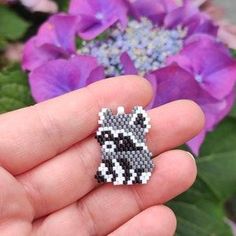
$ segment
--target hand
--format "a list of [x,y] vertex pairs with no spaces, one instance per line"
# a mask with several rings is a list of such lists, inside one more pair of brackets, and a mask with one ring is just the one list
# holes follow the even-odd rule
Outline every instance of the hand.
[[197,134],[203,126],[204,120],[203,114],[199,107],[193,102],[184,100],[173,102],[149,111],[152,127],[147,137],[148,145],[154,156],[155,169],[151,178],[147,185],[121,186],[114,186],[110,184],[99,185],[94,178],[101,157],[100,148],[94,137],[94,133],[97,127],[98,113],[103,106],[115,109],[122,104],[129,112],[135,104],[145,106],[150,102],[152,95],[151,87],[146,80],[135,76],[125,76],[127,77],[109,79],[93,84],[88,87],[31,107],[0,115],[0,165],[0,235],[35,236],[56,236],[111,235],[155,235],[166,236],[173,235],[176,227],[176,220],[172,211],[163,204],[189,188],[195,180],[196,174],[196,166],[194,161],[187,152],[179,150],[167,151],[182,144]]

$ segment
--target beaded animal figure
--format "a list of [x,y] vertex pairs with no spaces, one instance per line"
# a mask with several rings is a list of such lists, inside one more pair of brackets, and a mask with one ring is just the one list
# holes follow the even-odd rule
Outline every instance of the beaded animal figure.
[[125,114],[123,107],[118,107],[116,115],[113,115],[111,110],[107,108],[103,108],[99,114],[99,122],[100,126],[96,133],[96,138],[101,147],[102,156],[102,160],[95,177],[99,182],[113,182],[114,185],[130,185],[138,183],[141,184],[146,184],[150,178],[154,166],[151,160],[152,155],[145,143],[146,141],[145,136],[151,127],[149,123],[150,120],[145,110],[141,106],[136,106],[131,113]]

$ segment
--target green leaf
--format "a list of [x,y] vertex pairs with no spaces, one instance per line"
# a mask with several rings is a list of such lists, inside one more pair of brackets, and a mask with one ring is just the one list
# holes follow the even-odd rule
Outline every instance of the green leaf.
[[77,37],[76,40],[76,48],[78,49],[82,48],[83,44],[84,41],[79,37]]
[[231,52],[232,56],[236,58],[236,49],[231,49]]
[[214,132],[208,134],[206,139],[202,147],[200,158],[197,158],[198,174],[197,179],[193,186],[186,192],[169,203],[169,205],[176,213],[178,222],[177,233],[175,234],[182,236],[195,236],[199,235],[204,236],[212,235],[219,236],[230,236],[232,235],[230,227],[225,222],[226,215],[224,205],[227,200],[236,194],[236,118],[230,117],[222,122],[216,129]]
[[236,118],[236,102],[232,110],[231,111],[230,116]]
[[199,159],[201,159],[213,153],[218,153],[236,150],[236,119],[232,117],[229,117],[224,120],[214,131],[208,134],[206,139],[204,143],[201,148],[201,151]]
[[7,6],[0,5],[0,34],[2,38],[5,38],[9,40],[16,40],[22,37],[26,32],[29,26],[29,23],[20,17],[13,11],[6,7]]
[[198,176],[196,182],[188,191],[169,203],[169,205],[174,211],[177,216],[178,224],[177,235],[185,236],[193,236],[197,235],[206,236],[210,235],[223,236],[232,235],[230,228],[225,222],[224,203],[226,200],[236,192],[236,175],[235,171],[236,167],[236,151],[230,152],[215,154],[197,160],[198,170]]
[[106,31],[97,36],[95,40],[102,41],[106,40],[109,36],[110,34],[109,30],[106,30]]
[[217,210],[221,209],[215,204],[205,200],[200,202],[202,204],[192,204],[184,202],[178,201],[173,201],[168,204],[173,210],[177,216],[178,224],[176,235],[185,236],[233,236],[230,228],[223,220],[224,216],[223,212]]
[[202,180],[208,185],[211,190],[219,199],[220,200],[225,200],[232,196],[236,191],[236,151],[233,151],[229,152],[213,154],[201,159],[199,159],[198,164],[199,175]]
[[232,56],[235,57],[236,57],[236,49],[231,49]]
[[4,69],[0,74],[0,113],[2,113],[10,111],[31,105],[34,103],[30,93],[30,90],[28,85],[27,76],[24,72],[23,73],[18,65],[14,65]]
[[6,40],[4,38],[0,36],[0,51],[2,51],[6,48],[7,44]]
[[55,0],[55,1],[58,5],[60,11],[67,11],[69,6],[69,0]]

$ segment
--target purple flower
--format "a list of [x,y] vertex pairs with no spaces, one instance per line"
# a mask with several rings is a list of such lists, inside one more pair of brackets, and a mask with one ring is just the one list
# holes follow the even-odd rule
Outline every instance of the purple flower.
[[42,25],[39,30],[36,36],[32,38],[26,43],[23,54],[23,59],[22,64],[23,68],[30,71],[36,68],[46,62],[52,60],[59,58],[67,58],[76,51],[75,41],[76,27],[77,19],[75,16],[71,16],[63,14],[58,14],[49,18],[49,20]]
[[[234,100],[234,89],[236,81],[236,62],[231,57],[228,49],[216,39],[218,27],[190,0],[183,0],[181,5],[177,5],[175,0],[71,0],[68,15],[62,14],[54,15],[45,23],[41,26],[37,35],[30,39],[25,46],[23,61],[23,67],[30,71],[30,84],[33,96],[37,102],[45,100],[85,86],[97,80],[123,74],[138,74],[147,78],[151,83],[156,95],[147,108],[152,108],[179,99],[191,99],[200,105],[206,116],[206,124],[204,130],[196,137],[188,142],[189,147],[197,154],[207,132],[211,131],[229,112]],[[81,46],[76,48],[76,38],[78,34],[83,40]],[[103,37],[96,37],[106,31]]]
[[106,30],[114,24],[119,22],[122,28],[126,27],[127,21],[127,10],[126,6],[122,0],[108,0],[110,1],[104,0],[73,0],[70,2],[69,13],[75,15],[79,17],[79,23],[77,26],[77,30],[80,37],[87,40],[94,38]]
[[161,0],[157,1],[149,0],[133,0],[135,1],[130,0],[126,0],[130,12],[135,18],[139,19],[142,17],[146,17],[152,21],[154,23],[160,25],[164,23],[164,20],[167,14],[172,11],[178,7],[175,0]]
[[[174,62],[176,63],[190,73],[195,81],[198,85],[198,90],[204,91],[204,93],[208,94],[208,97],[200,95],[198,99],[190,96],[189,98],[197,102],[202,108],[206,116],[206,121],[205,130],[197,137],[189,142],[189,144],[193,150],[197,153],[207,131],[212,131],[217,124],[228,114],[233,104],[235,91],[234,91],[236,80],[236,62],[231,57],[229,52],[222,43],[217,42],[215,38],[207,35],[197,35],[190,38],[187,42],[183,50],[177,55],[171,57],[167,60],[170,64]],[[215,102],[208,102],[214,98]],[[194,94],[192,90],[190,94]],[[192,86],[192,88],[197,89]]]
[[215,36],[217,35],[218,27],[210,20],[209,16],[204,13],[200,12],[199,8],[194,5],[191,1],[187,0],[183,1],[183,5],[179,7],[174,9],[166,15],[165,19],[164,20],[164,26],[167,28],[171,28],[176,27],[179,25],[186,28],[187,30],[187,36],[189,36],[195,33],[204,33],[209,34]]
[[63,94],[86,86],[98,80],[104,79],[104,72],[102,67],[98,65],[96,59],[90,56],[74,56],[67,60],[65,59],[59,59],[51,61],[39,67],[32,72],[30,74],[29,80],[32,94],[35,100],[39,102],[58,96]]
[[[200,105],[205,114],[206,118],[206,122],[205,127],[201,134],[196,137],[188,143],[194,153],[198,154],[200,146],[204,139],[206,132],[212,131],[215,126],[228,114],[232,106],[234,99],[234,93],[233,86],[229,89],[228,94],[223,98],[219,100],[211,95],[207,90],[203,89],[201,85],[194,76],[194,74],[182,68],[174,63],[164,68],[157,70],[148,75],[147,78],[154,86],[156,95],[152,102],[151,106],[154,107],[162,105],[169,102],[181,99],[189,99],[194,101]],[[224,77],[221,82],[219,79],[217,82],[218,83],[224,84]],[[234,81],[236,76],[236,72],[234,75]],[[229,74],[229,78],[233,75]],[[214,84],[211,85],[214,87]]]
[[198,82],[201,88],[208,92],[211,96],[217,99],[222,99],[230,93],[231,93],[234,87],[236,79],[236,62],[232,59],[228,49],[225,48],[224,45],[216,41],[216,39],[210,36],[206,35],[196,35],[188,40],[183,50],[177,55],[173,56],[168,59],[169,63],[175,62],[183,68],[193,74],[193,75]]
[[128,3],[129,9],[132,15],[138,19],[144,16],[151,20],[154,23],[160,26],[164,26],[166,28],[174,28],[178,26],[186,27],[187,31],[187,35],[190,35],[194,33],[204,33],[211,34],[215,36],[217,35],[218,28],[210,19],[207,15],[201,12],[198,7],[194,5],[191,1],[185,0],[181,6],[178,6],[177,1],[173,0],[161,0],[157,1],[149,0],[136,0],[132,1],[130,0],[126,0]]

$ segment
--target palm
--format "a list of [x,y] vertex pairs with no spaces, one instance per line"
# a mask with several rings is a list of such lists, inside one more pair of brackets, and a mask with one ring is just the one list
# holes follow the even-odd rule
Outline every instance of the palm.
[[[194,162],[185,152],[176,150],[164,152],[183,143],[198,133],[204,123],[201,112],[197,106],[191,102],[185,101],[175,102],[150,111],[152,128],[148,138],[148,145],[155,156],[154,161],[156,167],[153,176],[148,185],[122,186],[98,185],[93,177],[100,162],[100,151],[93,134],[97,125],[97,114],[102,106],[115,108],[120,105],[124,105],[129,111],[136,104],[145,106],[151,100],[151,91],[149,85],[142,79],[133,77],[112,79],[97,83],[89,87],[32,107],[0,116],[0,162],[2,167],[0,171],[0,184],[1,188],[0,197],[0,229],[1,235],[73,235],[106,235],[110,233],[114,235],[172,235],[175,229],[175,219],[172,212],[162,204],[184,191],[191,185],[195,178],[196,170]],[[136,85],[135,90],[132,84]]]

